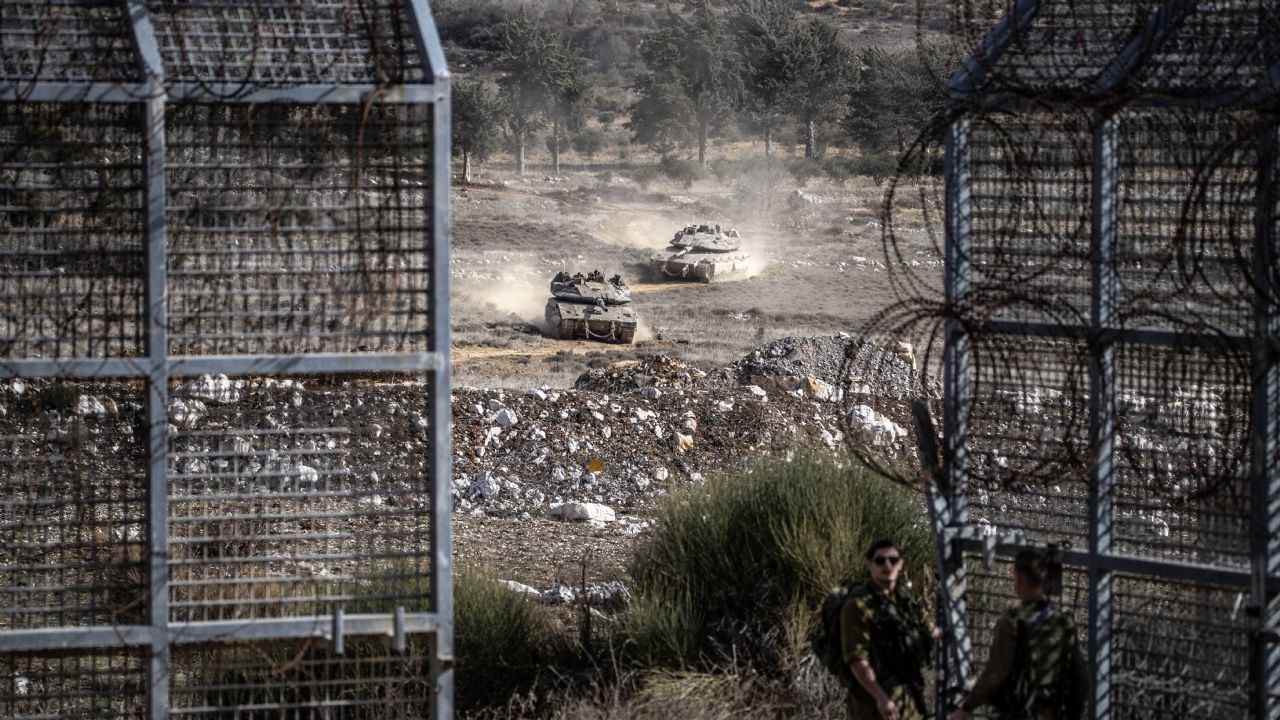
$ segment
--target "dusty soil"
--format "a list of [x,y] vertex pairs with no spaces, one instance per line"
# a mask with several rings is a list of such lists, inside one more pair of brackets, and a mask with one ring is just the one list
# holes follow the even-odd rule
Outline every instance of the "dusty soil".
[[[711,178],[688,188],[659,182],[644,188],[615,173],[568,172],[556,178],[532,172],[523,179],[496,172],[454,190],[454,254],[452,258],[455,407],[455,525],[457,561],[541,588],[578,581],[618,578],[630,549],[661,495],[775,446],[829,447],[840,432],[840,403],[824,403],[802,392],[786,394],[786,382],[769,387],[768,413],[727,420],[752,403],[744,385],[765,382],[747,370],[785,378],[787,370],[751,353],[780,338],[861,334],[867,321],[895,301],[882,244],[882,187],[862,178],[843,186],[814,182],[801,190],[784,174],[719,182]],[[636,343],[628,346],[550,339],[541,326],[549,279],[559,269],[585,272],[596,268],[621,275],[630,283],[641,324]],[[706,221],[738,228],[755,261],[747,277],[705,284],[654,279],[646,273],[646,262],[682,225]],[[936,239],[926,230],[935,196],[904,202],[895,223],[900,254],[890,260],[928,277],[942,274]],[[661,355],[697,376],[655,402],[637,395],[641,385],[665,382],[617,370],[630,362]],[[576,501],[610,504],[623,517],[603,527],[554,521],[538,510],[554,501]],[[499,398],[523,419],[477,455],[494,423],[488,402]],[[689,454],[676,454],[671,437],[690,413],[700,426]],[[489,476],[501,483],[515,479],[497,498],[481,498],[471,485]],[[594,476],[579,469],[589,456],[607,459],[607,470]],[[573,416],[562,422],[545,416],[547,407],[567,407]],[[604,415],[614,434],[604,438],[589,412]],[[565,437],[581,434],[584,450],[565,451]],[[715,434],[717,426],[745,428],[738,438]],[[635,422],[634,408],[657,412],[657,418]],[[554,401],[529,397],[531,388],[542,388]],[[827,349],[837,362],[846,339]],[[896,394],[872,382],[865,392]],[[726,399],[735,405],[727,414],[715,409]],[[831,369],[806,369],[820,379]]]

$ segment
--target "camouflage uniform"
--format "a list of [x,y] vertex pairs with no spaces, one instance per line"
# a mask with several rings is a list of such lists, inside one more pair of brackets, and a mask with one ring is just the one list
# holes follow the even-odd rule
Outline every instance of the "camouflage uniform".
[[[1075,720],[1083,716],[1088,694],[1088,675],[1076,636],[1076,628],[1070,615],[1049,607],[1045,599],[1023,601],[1020,607],[1005,612],[996,625],[992,647],[986,666],[962,705],[965,710],[971,711],[985,704],[999,704],[1003,699],[1001,695],[1017,657],[1018,626],[1029,622],[1033,626],[1026,640],[1025,661],[1036,697],[1033,707],[1033,717],[1037,720]],[[1059,690],[1061,695],[1054,699]]]
[[[932,641],[929,627],[918,604],[904,591],[884,593],[868,583],[853,591],[841,611],[841,647],[845,664],[866,659],[875,672],[878,682],[898,708],[902,720],[924,720],[916,696],[923,700],[923,668],[931,661]],[[874,701],[854,679],[848,696],[847,713],[850,720],[881,720]]]

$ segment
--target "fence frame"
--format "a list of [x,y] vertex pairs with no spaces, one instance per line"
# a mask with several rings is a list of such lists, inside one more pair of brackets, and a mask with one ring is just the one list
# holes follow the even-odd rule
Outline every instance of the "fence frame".
[[[927,495],[940,564],[940,597],[949,632],[943,657],[944,692],[970,686],[975,676],[973,644],[965,625],[965,553],[1009,557],[1028,544],[1016,532],[984,536],[967,516],[965,499],[969,424],[968,387],[974,382],[970,343],[983,336],[1072,339],[1089,342],[1088,437],[1090,445],[1087,548],[1058,550],[1063,564],[1088,573],[1087,659],[1091,680],[1090,719],[1112,718],[1114,574],[1215,585],[1238,590],[1248,597],[1250,714],[1253,718],[1280,719],[1280,466],[1280,318],[1275,266],[1280,260],[1280,195],[1275,184],[1280,173],[1280,119],[1275,112],[1275,84],[1242,94],[1139,97],[1118,105],[1115,94],[1142,64],[1193,13],[1196,3],[1165,2],[1101,73],[1081,104],[1059,96],[1029,97],[1002,87],[984,89],[1002,56],[1048,4],[1047,0],[1018,0],[953,76],[948,89],[950,112],[946,133],[945,316],[942,468],[931,474]],[[1259,138],[1254,277],[1254,334],[1190,334],[1118,327],[1116,255],[1120,185],[1117,110],[1122,107],[1223,108],[1259,110],[1269,127]],[[1120,343],[1160,348],[1187,347],[1238,351],[1252,355],[1251,382],[1249,564],[1247,569],[1137,555],[1115,549],[1116,396],[1117,380],[1115,348]],[[1076,110],[1094,105],[1092,120],[1090,318],[1086,326],[1075,326],[974,317],[966,295],[971,291],[972,200],[969,149],[972,113]],[[1280,67],[1272,67],[1266,77],[1280,77]],[[1111,104],[1098,100],[1112,93]]]
[[[442,720],[453,716],[453,634],[450,401],[450,206],[451,78],[428,0],[402,0],[428,82],[388,86],[365,84],[308,84],[274,88],[248,88],[223,84],[167,83],[147,0],[127,0],[129,23],[142,81],[134,83],[36,81],[30,84],[0,84],[0,103],[132,103],[145,105],[145,355],[126,358],[0,358],[0,378],[139,379],[146,383],[148,548],[147,607],[150,624],[0,631],[0,653],[99,648],[145,647],[148,651],[147,674],[148,718],[164,720],[170,713],[170,650],[174,645],[241,640],[324,639],[339,650],[345,637],[384,637],[397,652],[406,649],[406,635],[428,634],[433,691],[430,717]],[[411,104],[432,106],[430,230],[422,246],[431,263],[427,352],[404,352],[170,356],[167,329],[167,291],[165,159],[165,110],[168,102],[203,99],[226,103]],[[174,623],[169,621],[168,532],[168,385],[172,377],[219,373],[229,376],[317,374],[350,375],[383,372],[412,372],[430,375],[429,439],[431,475],[430,613],[343,614],[277,619],[227,620]]]

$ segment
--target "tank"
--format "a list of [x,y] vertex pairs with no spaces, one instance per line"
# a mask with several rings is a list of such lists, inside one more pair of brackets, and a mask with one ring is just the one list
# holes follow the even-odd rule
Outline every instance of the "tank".
[[633,341],[638,321],[635,310],[631,306],[631,291],[618,274],[607,280],[599,270],[584,276],[580,273],[571,276],[563,271],[557,274],[550,284],[551,295],[545,307],[546,323],[552,335],[560,339],[586,339],[604,342],[629,343]]
[[741,250],[741,240],[737,230],[722,231],[719,225],[688,225],[676,233],[666,249],[651,258],[650,267],[656,277],[662,277],[710,282],[714,279],[745,275],[749,269],[750,255]]

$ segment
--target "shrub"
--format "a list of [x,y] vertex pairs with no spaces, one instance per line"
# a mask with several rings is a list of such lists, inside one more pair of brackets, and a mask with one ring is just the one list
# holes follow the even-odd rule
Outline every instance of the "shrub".
[[536,682],[541,663],[556,654],[561,640],[553,635],[540,608],[521,595],[475,572],[462,570],[455,577],[454,595],[457,702],[460,709],[502,705],[515,693],[532,688]]
[[696,162],[679,158],[669,155],[664,155],[659,162],[659,168],[661,172],[670,178],[681,183],[686,189],[703,176],[703,170]]
[[819,160],[812,158],[793,158],[788,165],[788,170],[791,174],[801,186],[806,185],[808,181],[817,176],[822,172],[822,166]]
[[824,159],[822,162],[822,170],[825,175],[834,182],[842,186],[857,172],[856,167],[856,163],[852,159],[837,156],[833,156]]
[[[803,456],[790,460],[770,459],[743,475],[720,477],[698,488],[672,495],[659,509],[655,533],[637,548],[629,566],[639,604],[639,616],[626,620],[626,639],[635,645],[649,640],[653,646],[633,649],[627,657],[658,658],[683,655],[682,661],[690,659],[692,651],[714,662],[717,648],[733,643],[738,650],[779,659],[798,638],[779,638],[778,626],[791,624],[798,607],[816,609],[828,590],[836,584],[866,577],[863,553],[873,539],[886,536],[896,538],[908,560],[905,575],[922,579],[933,555],[919,497],[852,462]],[[670,635],[693,620],[689,608],[697,608],[703,617],[697,637],[683,643],[672,640]]]
[[897,169],[897,158],[895,154],[888,152],[881,152],[877,153],[866,153],[858,157],[854,165],[857,174],[870,176],[877,184],[894,175]]

